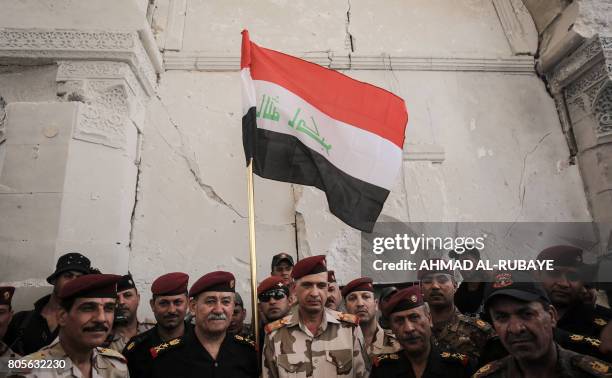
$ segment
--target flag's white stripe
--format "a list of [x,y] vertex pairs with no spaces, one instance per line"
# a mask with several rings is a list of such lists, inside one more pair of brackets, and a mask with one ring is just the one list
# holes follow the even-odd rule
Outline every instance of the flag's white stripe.
[[[263,112],[261,108],[262,100],[264,95],[279,98],[275,102],[279,117],[278,121],[257,117],[257,124],[258,128],[294,136],[311,149],[318,152],[332,164],[349,175],[361,180],[386,189],[391,190],[402,162],[402,151],[398,146],[388,140],[370,132],[332,118],[322,112],[292,92],[274,83],[260,80],[252,80],[249,72],[243,70],[242,74],[243,82],[243,115],[247,112],[250,107],[256,106],[258,111]],[[297,109],[300,109],[297,120],[303,120],[311,133],[315,130],[315,123],[319,134],[319,141],[294,127],[289,126],[289,121],[294,120]],[[332,147],[327,152],[322,144]]]

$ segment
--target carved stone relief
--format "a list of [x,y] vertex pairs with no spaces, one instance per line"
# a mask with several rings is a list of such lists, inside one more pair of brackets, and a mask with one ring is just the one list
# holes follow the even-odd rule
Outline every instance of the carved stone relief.
[[608,82],[599,93],[594,103],[593,108],[597,125],[597,129],[598,137],[612,135],[612,82]]
[[81,109],[73,138],[101,144],[116,148],[126,148],[126,134],[127,128],[134,124],[142,132],[143,122],[140,115],[144,113],[144,103],[147,97],[145,93],[128,65],[120,62],[92,61],[59,61],[58,66],[58,97],[65,101],[78,101],[84,104]]

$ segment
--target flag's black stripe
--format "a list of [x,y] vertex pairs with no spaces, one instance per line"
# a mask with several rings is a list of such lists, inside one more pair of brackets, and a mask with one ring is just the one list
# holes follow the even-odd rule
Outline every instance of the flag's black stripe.
[[[349,225],[360,230],[371,232],[389,194],[388,190],[358,179],[344,172],[333,165],[319,153],[310,149],[301,142],[296,137],[263,129],[255,129],[255,108],[251,108],[243,118],[243,139],[249,142],[248,147],[245,142],[245,154],[249,157],[249,151],[253,152],[254,162],[254,172],[261,177],[281,181],[317,187],[325,192],[331,213]],[[244,130],[252,134],[245,136]]]
[[242,125],[243,146],[245,153],[246,163],[248,167],[250,158],[254,156],[256,147],[255,142],[255,134],[257,129],[256,124],[256,108],[252,106],[244,116],[243,114]]

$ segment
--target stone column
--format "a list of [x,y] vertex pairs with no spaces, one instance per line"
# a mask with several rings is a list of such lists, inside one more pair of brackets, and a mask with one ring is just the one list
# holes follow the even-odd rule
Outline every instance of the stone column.
[[[18,75],[30,65],[42,65],[47,68],[43,86],[51,88],[42,99],[27,94],[37,92],[31,83],[24,83],[21,90],[19,80],[13,80],[10,87],[0,88],[0,206],[0,220],[0,277],[19,286],[41,286],[60,255],[74,250],[89,256],[93,265],[106,272],[125,273],[128,265],[134,209],[136,204],[141,142],[147,101],[154,93],[161,64],[154,48],[144,48],[153,45],[145,32],[118,32],[51,29],[45,30],[0,29],[0,64],[9,67],[0,72],[0,85],[2,73]],[[29,70],[23,77],[33,77]]]

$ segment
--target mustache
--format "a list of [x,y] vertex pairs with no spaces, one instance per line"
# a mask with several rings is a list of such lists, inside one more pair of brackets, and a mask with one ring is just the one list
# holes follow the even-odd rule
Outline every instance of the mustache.
[[224,314],[216,314],[212,313],[208,315],[207,320],[227,320],[227,316]]
[[508,343],[525,342],[530,342],[534,340],[535,338],[531,335],[526,333],[522,333],[517,335],[509,334],[506,339],[507,339]]
[[87,327],[83,328],[83,331],[86,332],[108,332],[109,328],[103,325],[104,324],[98,324],[100,325],[96,325],[89,327]]

